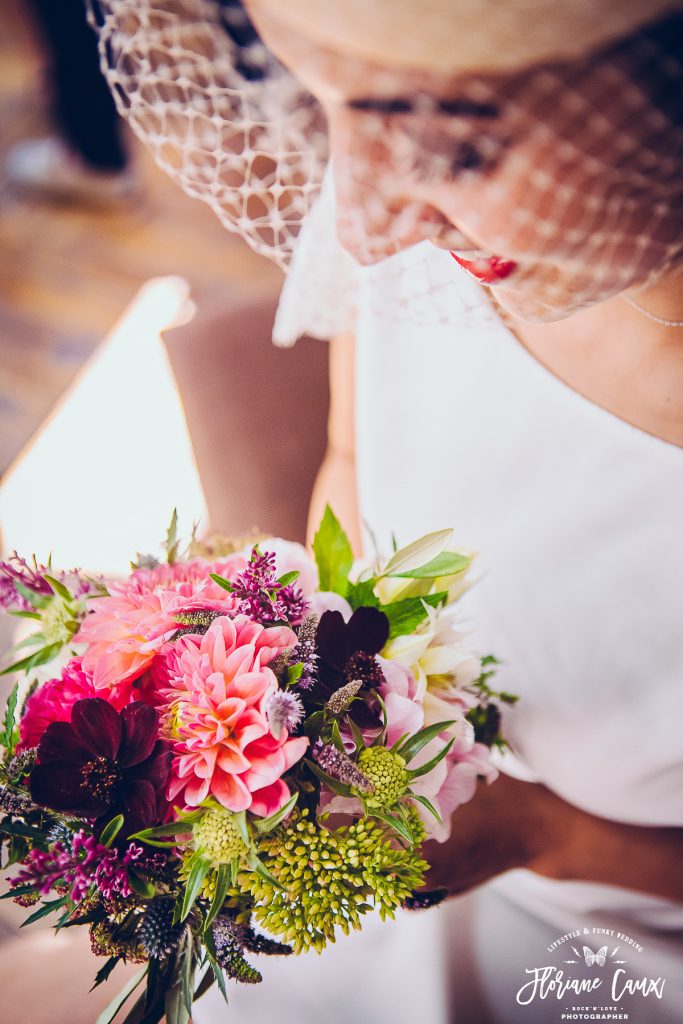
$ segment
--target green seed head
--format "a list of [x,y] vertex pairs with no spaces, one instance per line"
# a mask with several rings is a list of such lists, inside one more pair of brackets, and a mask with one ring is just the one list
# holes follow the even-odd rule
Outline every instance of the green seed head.
[[371,796],[364,795],[368,806],[392,807],[405,793],[409,783],[409,778],[404,759],[399,755],[384,747],[371,747],[363,750],[359,756],[358,761],[359,768],[364,773],[374,786],[374,792]]
[[195,849],[210,861],[214,867],[218,867],[222,864],[228,864],[237,858],[241,859],[246,852],[247,848],[236,823],[236,814],[222,807],[209,808],[199,821],[193,825],[193,841]]
[[74,608],[59,596],[54,596],[41,612],[41,630],[48,644],[60,643],[64,644],[69,642],[78,628],[78,624],[74,618]]

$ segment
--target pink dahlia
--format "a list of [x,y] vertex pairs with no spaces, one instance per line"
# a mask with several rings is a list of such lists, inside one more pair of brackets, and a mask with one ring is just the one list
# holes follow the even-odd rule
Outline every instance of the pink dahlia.
[[[65,667],[60,677],[45,682],[29,698],[19,725],[21,741],[20,750],[37,746],[48,725],[54,722],[70,722],[73,705],[80,700],[99,696],[90,675],[83,669],[81,659],[73,659]],[[131,695],[130,690],[123,687],[110,702],[118,711],[128,703]]]
[[281,807],[289,797],[289,789],[282,779],[283,774],[302,757],[308,743],[306,737],[290,738],[285,727],[275,737],[270,730],[268,716],[269,703],[278,686],[274,673],[267,666],[274,657],[296,643],[296,635],[287,627],[265,628],[242,614],[232,619],[222,617],[215,620],[203,636],[187,636],[177,643],[175,652],[168,659],[171,687],[164,693],[168,703],[164,728],[172,743],[174,756],[168,800],[181,796],[186,806],[197,806],[210,796],[232,811],[250,810],[257,815],[268,815]]
[[131,593],[144,594],[160,590],[166,590],[173,587],[178,583],[187,583],[200,584],[206,581],[212,572],[231,580],[246,567],[246,559],[240,555],[232,558],[211,562],[201,558],[170,564],[162,563],[151,569],[140,569],[133,571],[125,581],[112,584],[109,589],[113,593]]
[[228,562],[210,563],[200,559],[187,563],[134,572],[129,580],[110,585],[111,596],[98,599],[94,609],[85,619],[74,641],[88,645],[83,657],[83,668],[92,673],[95,688],[111,690],[137,678],[149,668],[154,658],[179,627],[178,615],[198,609],[214,611],[227,615],[236,612],[237,600],[210,579],[209,573],[236,575],[245,564],[243,559],[237,558]]

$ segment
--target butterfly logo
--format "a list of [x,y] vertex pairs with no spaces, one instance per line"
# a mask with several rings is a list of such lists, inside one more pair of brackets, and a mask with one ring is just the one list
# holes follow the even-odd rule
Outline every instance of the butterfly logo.
[[600,967],[604,966],[608,959],[615,964],[622,964],[628,962],[624,960],[616,959],[616,955],[620,947],[616,947],[608,956],[608,945],[600,947],[596,953],[589,947],[584,944],[582,955],[574,946],[570,947],[578,959],[565,960],[564,963],[580,963],[582,960],[588,968],[596,965]]
[[591,967],[595,964],[601,967],[605,965],[608,947],[606,945],[602,947],[595,953],[588,947],[584,945],[583,948],[583,954],[586,966]]

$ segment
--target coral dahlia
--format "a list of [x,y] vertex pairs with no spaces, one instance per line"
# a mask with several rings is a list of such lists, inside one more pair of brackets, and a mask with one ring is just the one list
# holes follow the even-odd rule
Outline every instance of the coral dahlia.
[[165,566],[134,572],[130,580],[110,586],[111,596],[98,599],[95,609],[87,616],[73,641],[88,645],[83,657],[83,668],[92,674],[95,688],[110,690],[135,679],[149,668],[153,660],[178,627],[178,617],[181,613],[199,609],[231,614],[237,610],[237,600],[210,579],[210,573],[236,575],[246,563],[241,557],[228,562],[210,563],[200,559],[183,565]]
[[308,743],[306,738],[290,738],[285,728],[276,737],[271,734],[267,712],[269,701],[278,688],[276,677],[268,665],[273,658],[296,643],[296,635],[287,627],[266,628],[243,615],[217,618],[202,637],[187,636],[178,641],[168,660],[171,686],[163,693],[169,705],[165,717],[165,733],[173,744],[174,760],[168,799],[182,798],[186,806],[197,806],[210,796],[231,811],[251,810],[255,814],[268,815],[287,802],[289,791],[281,776],[302,757]]

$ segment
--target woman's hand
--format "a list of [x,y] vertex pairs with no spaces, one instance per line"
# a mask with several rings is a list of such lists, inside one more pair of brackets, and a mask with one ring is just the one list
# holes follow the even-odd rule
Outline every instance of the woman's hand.
[[524,782],[502,775],[492,786],[480,786],[474,798],[454,813],[450,840],[442,844],[431,842],[425,844],[424,853],[431,866],[425,882],[426,890],[445,888],[451,896],[461,893],[511,869],[526,868],[548,877],[560,880],[580,880],[624,887],[683,903],[683,873],[679,870],[683,856],[683,829],[632,826],[594,816],[566,802],[542,785]]

